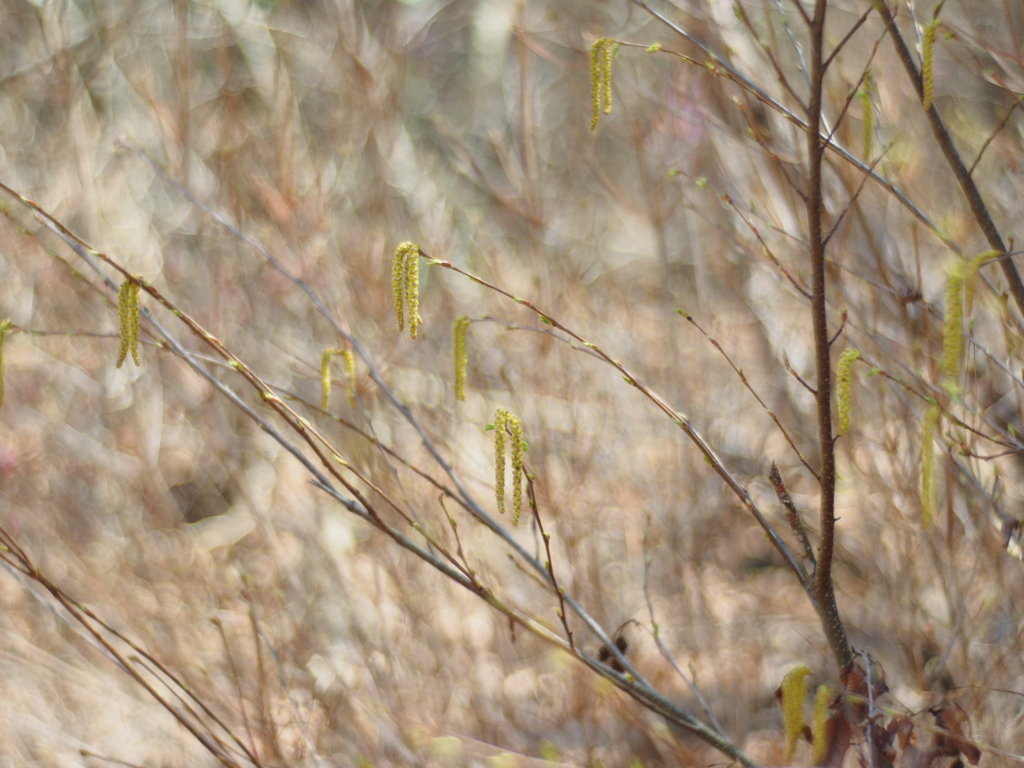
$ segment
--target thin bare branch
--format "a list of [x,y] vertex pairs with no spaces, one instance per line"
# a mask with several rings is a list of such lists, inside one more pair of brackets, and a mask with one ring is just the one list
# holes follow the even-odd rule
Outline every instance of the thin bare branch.
[[985,152],[995,138],[1009,122],[1014,112],[1021,104],[1024,99],[1024,95],[1020,95],[1016,100],[1002,120],[987,138],[979,150],[975,159],[968,170],[968,174],[973,177],[973,173]]
[[854,24],[849,29],[842,39],[834,48],[825,61],[823,65],[827,72],[832,62],[843,48],[866,21],[874,9],[870,6],[862,14]]
[[[635,377],[621,362],[612,358],[595,344],[591,343],[527,300],[518,297],[501,288],[446,261],[436,259],[421,250],[420,255],[431,264],[455,272],[492,291],[512,300],[536,314],[546,323],[561,331],[597,354],[601,359],[619,372],[627,383],[636,388],[662,412],[672,420],[697,447],[713,470],[721,477],[747,510],[751,513],[790,568],[810,595],[812,586],[802,579],[799,565],[784,542],[773,529],[747,491],[721,461],[717,454],[703,436],[693,425],[689,418],[671,406],[652,390]],[[606,645],[612,644],[609,640],[602,638]]]
[[738,368],[716,339],[712,338],[689,314],[680,311],[687,321],[700,331],[711,344],[724,358],[750,393],[775,424],[800,461],[815,478],[819,483],[821,479],[815,470],[804,457],[789,434],[776,415],[764,402],[749,382],[742,370]]
[[[976,184],[958,152],[934,102],[925,111],[934,136],[967,201],[973,216],[991,248],[1003,254],[1007,249]],[[924,88],[922,78],[915,61],[894,19],[886,0],[876,0],[875,4],[881,14],[901,62],[920,99],[924,100]],[[1000,264],[1019,312],[1024,314],[1024,284],[1014,263],[1009,259],[1002,259]]]

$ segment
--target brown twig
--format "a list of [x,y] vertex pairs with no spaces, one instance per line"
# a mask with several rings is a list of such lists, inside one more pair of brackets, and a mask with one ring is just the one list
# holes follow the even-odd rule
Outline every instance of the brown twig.
[[789,373],[813,396],[816,397],[817,393],[815,389],[804,380],[792,367],[787,355],[783,351],[783,361],[785,370]]
[[780,262],[766,243],[758,230],[747,218],[727,193],[723,193],[721,199],[731,207],[751,231],[762,247],[764,253],[780,273],[787,279],[797,292],[810,301],[811,296],[810,292],[797,280],[790,273]]
[[984,153],[995,138],[1009,122],[1014,112],[1021,104],[1024,99],[1024,95],[1020,95],[1004,117],[985,141],[979,150],[975,159],[968,170],[968,174],[972,176],[977,165],[980,161]]
[[778,499],[784,510],[791,529],[803,548],[805,558],[811,563],[812,567],[816,567],[816,558],[808,536],[806,528],[800,518],[799,513],[784,483],[775,461],[773,460],[769,474],[769,479]]
[[573,633],[568,624],[564,594],[564,589],[558,583],[553,566],[553,558],[550,545],[550,534],[545,532],[536,499],[534,477],[524,463],[523,470],[526,480],[527,499],[543,541],[546,555],[545,564],[550,580],[550,584],[559,600],[559,607],[557,614],[562,623],[571,651],[576,651]]
[[[874,8],[868,7],[851,27],[825,60],[822,67],[827,71],[832,62],[839,53],[852,38],[853,36],[867,20]],[[869,59],[869,64],[874,55],[874,49]],[[811,21],[807,20],[809,27]],[[839,121],[836,120],[837,126]]]

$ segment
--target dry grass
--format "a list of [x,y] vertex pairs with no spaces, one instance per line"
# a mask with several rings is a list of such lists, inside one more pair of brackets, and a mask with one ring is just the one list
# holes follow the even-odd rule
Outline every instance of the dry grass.
[[[241,2],[0,3],[0,180],[148,283],[206,329],[327,438],[374,489],[346,474],[396,529],[423,543],[386,498],[454,552],[451,514],[467,564],[499,598],[562,635],[557,599],[496,536],[366,435],[441,482],[449,483],[407,420],[358,360],[353,409],[338,360],[329,413],[320,413],[320,353],[346,344],[306,295],[265,257],[311,287],[482,506],[494,510],[491,434],[483,430],[499,406],[520,415],[558,582],[611,634],[625,622],[631,662],[658,689],[696,715],[701,707],[655,646],[644,578],[660,639],[695,682],[733,741],[762,764],[782,760],[783,740],[773,692],[794,662],[837,679],[816,615],[778,553],[681,432],[616,372],[518,305],[448,270],[421,264],[421,338],[395,333],[389,278],[391,251],[404,239],[534,304],[605,351],[690,419],[791,545],[793,541],[766,475],[775,459],[815,538],[817,483],[712,343],[674,310],[684,308],[728,353],[813,467],[818,459],[813,397],[784,368],[814,375],[807,302],[768,258],[753,229],[796,282],[806,282],[805,214],[797,194],[804,155],[802,135],[725,78],[647,45],[704,58],[664,27],[629,3]],[[14,196],[5,195],[0,231],[0,314],[16,324],[4,347],[5,399],[0,416],[0,523],[58,592],[10,567],[0,577],[0,765],[216,765],[184,718],[245,765],[240,743],[265,765],[601,764],[709,764],[722,756],[649,712],[564,652],[544,644],[310,485],[310,472],[169,348],[149,320],[142,320],[142,366],[117,368],[116,271],[94,258],[95,270]],[[832,155],[825,174],[829,224],[846,211],[828,249],[831,327],[868,362],[854,367],[852,430],[839,441],[837,594],[852,642],[885,666],[894,708],[916,712],[950,694],[969,712],[975,739],[1008,755],[1024,754],[1023,563],[1007,555],[999,528],[1021,505],[1021,319],[995,266],[983,267],[958,400],[941,390],[944,276],[960,258],[987,250],[886,40],[873,60],[876,167],[935,223],[932,231],[878,184],[868,183],[851,207],[863,173]],[[1022,119],[1017,112],[997,131],[1024,86],[1024,24],[1014,3],[975,1],[945,7],[935,60],[935,99],[969,165],[992,135],[974,175],[1001,231],[1011,230],[1020,214]],[[666,13],[791,107],[765,56],[725,3],[691,3]],[[141,304],[197,360],[309,456],[310,452],[231,367],[143,291]],[[923,395],[996,443],[944,420],[937,448],[935,524],[922,526],[919,486]],[[613,64],[614,109],[590,135],[587,50],[602,35],[643,47],[621,47]],[[836,118],[883,30],[873,16],[835,60],[825,113]],[[775,1],[742,5],[800,91],[804,80]],[[456,404],[451,383],[451,326],[471,315],[467,402]],[[827,36],[835,45],[868,3],[836,2]],[[857,100],[835,134],[859,156],[863,123]],[[511,536],[544,560],[536,529],[524,523]],[[594,655],[602,643],[570,616],[578,647]],[[76,614],[57,594],[82,601],[110,630]],[[201,711],[167,680],[170,672],[209,709]],[[146,679],[183,719],[162,708],[139,682]],[[991,752],[986,767],[1021,761]],[[141,677],[117,669],[115,650]]]

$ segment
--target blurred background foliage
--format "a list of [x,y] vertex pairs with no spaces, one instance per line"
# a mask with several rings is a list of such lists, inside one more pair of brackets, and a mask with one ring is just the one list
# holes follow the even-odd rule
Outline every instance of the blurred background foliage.
[[[799,283],[808,275],[800,184],[805,142],[793,125],[705,66],[703,55],[637,4],[568,0],[108,2],[0,0],[0,179],[164,292],[291,401],[361,470],[441,538],[452,535],[436,490],[345,424],[372,434],[417,466],[435,471],[419,439],[359,363],[352,409],[338,369],[329,414],[318,412],[320,352],[341,342],[303,294],[249,244],[217,223],[221,215],[315,290],[481,501],[493,509],[492,449],[484,427],[499,406],[520,415],[560,581],[611,632],[624,623],[635,665],[690,710],[697,704],[651,640],[652,615],[678,666],[692,675],[729,735],[757,761],[780,761],[783,742],[772,692],[795,661],[835,680],[816,616],[763,534],[678,430],[607,366],[557,340],[520,307],[454,274],[423,266],[420,339],[397,335],[390,303],[389,255],[403,239],[525,298],[610,353],[695,423],[781,531],[786,524],[765,475],[775,459],[814,534],[817,483],[709,340],[673,310],[683,309],[722,345],[813,466],[817,460],[814,400],[784,364],[808,381],[813,373],[808,304],[764,250]],[[0,520],[50,578],[172,668],[267,764],[394,765],[550,760],[589,765],[678,764],[722,759],[525,633],[328,500],[292,458],[143,329],[143,366],[115,369],[117,321],[113,292],[12,197],[0,222],[0,312],[17,326],[4,347],[6,397],[0,416]],[[945,424],[937,443],[939,500],[933,525],[921,525],[919,488],[920,422],[928,397],[940,399],[943,282],[957,260],[987,249],[885,39],[871,61],[872,162],[933,222],[931,228],[871,181],[851,205],[863,173],[832,154],[827,164],[830,324],[867,362],[854,368],[852,430],[839,441],[838,602],[854,643],[884,664],[896,703],[915,711],[951,694],[969,711],[977,739],[1011,753],[1024,752],[1021,562],[1007,555],[1002,530],[1020,509],[1021,321],[990,266],[970,326],[962,396],[945,407],[978,433]],[[214,765],[214,759],[33,584],[9,571],[0,577],[0,761],[5,765],[107,765],[99,755],[142,765]],[[1011,236],[1020,219],[1024,32],[1019,3],[967,0],[944,7],[935,64],[935,99],[968,164],[986,147],[974,175],[1000,229]],[[789,0],[742,0],[747,26],[725,1],[679,0],[656,8],[794,110],[752,30],[803,94],[802,27]],[[470,564],[509,601],[560,631],[556,601],[510,560],[506,547],[451,507]],[[883,32],[871,15],[830,69],[825,113],[840,142],[860,157],[865,123],[859,101],[839,120]],[[590,134],[589,45],[603,35],[621,42],[613,69],[614,110]],[[451,386],[451,322],[470,315],[468,402],[456,404]],[[838,44],[869,4],[850,0],[831,4],[828,42]],[[908,38],[932,17],[930,1],[898,11]],[[536,530],[524,524],[514,535],[540,554]],[[203,346],[150,305],[191,350]],[[600,644],[577,626],[577,641],[595,654]],[[218,378],[240,389],[237,376],[210,363]]]

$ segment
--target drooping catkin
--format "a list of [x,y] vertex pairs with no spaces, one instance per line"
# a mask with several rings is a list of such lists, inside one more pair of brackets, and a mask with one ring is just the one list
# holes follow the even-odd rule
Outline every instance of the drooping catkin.
[[419,314],[419,248],[413,245],[406,256],[405,271],[405,295],[410,337],[414,340],[417,336],[418,328],[422,323],[422,319]]
[[466,341],[467,331],[471,320],[466,316],[461,316],[456,319],[453,327],[454,387],[455,398],[459,401],[465,401],[466,397],[465,388],[468,363],[468,355]]
[[130,351],[132,359],[137,366],[141,364],[139,349],[139,296],[140,286],[137,281],[141,279],[141,275],[136,275],[131,278],[125,278],[120,287],[118,295],[118,301],[120,344],[116,367],[120,369]]
[[799,666],[787,673],[781,685],[781,705],[783,713],[785,740],[785,754],[782,762],[787,764],[791,762],[798,738],[803,731],[804,727],[803,709],[804,703],[804,678],[812,672],[805,666]]
[[833,695],[830,689],[824,685],[820,685],[817,689],[813,704],[811,731],[812,735],[812,744],[811,765],[821,765],[824,760],[828,744],[828,714],[829,704]]
[[356,407],[355,394],[355,360],[353,351],[346,349],[339,352],[343,360],[345,373],[347,381],[347,393],[350,404],[354,409]]
[[934,449],[934,442],[941,418],[941,409],[937,403],[933,403],[927,410],[922,421],[921,442],[921,464],[920,468],[921,488],[920,504],[921,508],[921,523],[924,528],[929,527],[933,517],[934,507],[934,474],[935,470]]
[[522,487],[523,465],[522,457],[523,449],[523,439],[521,422],[515,415],[510,413],[507,418],[510,434],[511,448],[513,508],[511,520],[513,526],[518,525],[522,509]]
[[403,309],[405,292],[404,282],[405,270],[405,258],[412,244],[408,242],[403,242],[395,250],[392,257],[392,289],[394,310],[396,315],[399,334],[403,331],[405,326]]
[[495,487],[496,505],[499,513],[504,514],[505,510],[505,474],[506,468],[505,445],[507,412],[503,409],[497,409],[494,419],[495,443]]
[[852,387],[851,376],[852,365],[860,356],[859,351],[854,348],[846,348],[841,355],[837,364],[836,383],[837,390],[838,416],[837,436],[842,436],[848,430],[850,422],[851,400],[851,391]]
[[392,295],[399,333],[403,331],[405,326],[405,317],[407,311],[410,336],[414,339],[417,337],[418,328],[423,322],[419,314],[419,266],[420,250],[416,244],[406,241],[398,246],[392,256]]
[[926,112],[931,106],[933,93],[933,63],[934,45],[936,33],[941,23],[938,19],[934,19],[924,28],[922,43],[922,67],[921,71],[923,95],[921,101]]
[[872,153],[873,133],[873,108],[871,100],[872,80],[870,70],[868,70],[865,75],[860,93],[862,120],[863,144],[863,157],[865,161],[869,161]]
[[607,114],[611,112],[612,100],[611,84],[612,58],[617,47],[615,43],[609,38],[598,38],[592,45],[590,55],[590,68],[592,112],[590,130],[594,131],[598,124],[601,112]]
[[977,276],[980,269],[987,261],[1000,255],[1000,250],[987,250],[978,254],[965,263],[963,274],[963,296],[964,316],[969,319],[972,313],[977,291]]
[[612,76],[612,59],[618,47],[613,41],[607,40],[602,49],[602,92],[601,96],[603,105],[603,112],[610,115],[612,108],[612,92],[611,88]]
[[590,52],[590,66],[591,100],[592,112],[591,116],[590,131],[594,131],[598,124],[601,111],[601,81],[602,77],[601,54],[604,37],[593,42]]
[[320,404],[321,410],[327,410],[329,405],[330,393],[332,381],[330,367],[330,361],[336,350],[332,348],[326,348],[322,353],[320,364],[321,399]]
[[6,319],[0,323],[0,408],[3,404],[5,391],[5,375],[4,352],[5,340],[12,326],[12,320]]
[[505,497],[506,439],[511,440],[511,456],[513,491],[513,508],[511,520],[512,525],[518,525],[522,507],[522,482],[524,471],[522,456],[527,447],[523,439],[522,425],[518,417],[505,409],[498,409],[495,414],[493,425],[495,432],[495,492],[497,508],[502,515],[505,511]]
[[960,369],[960,362],[963,349],[963,284],[964,267],[962,263],[957,263],[950,271],[947,277],[945,289],[945,314],[943,334],[943,367],[945,386],[955,388],[958,384]]

